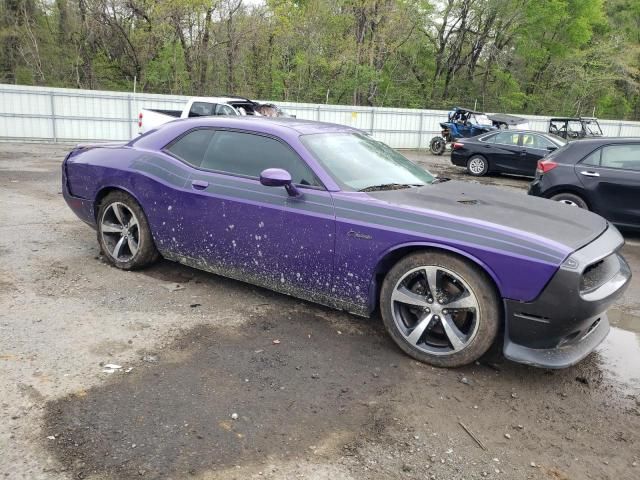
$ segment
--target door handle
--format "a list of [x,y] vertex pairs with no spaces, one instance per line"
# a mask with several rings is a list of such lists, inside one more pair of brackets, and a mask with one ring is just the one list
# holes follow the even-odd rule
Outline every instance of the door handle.
[[594,177],[598,177],[601,175],[597,172],[591,171],[581,171],[580,173],[585,176]]
[[202,190],[206,189],[209,185],[209,183],[205,181],[199,180],[194,180],[191,182],[192,188],[193,188],[197,190]]

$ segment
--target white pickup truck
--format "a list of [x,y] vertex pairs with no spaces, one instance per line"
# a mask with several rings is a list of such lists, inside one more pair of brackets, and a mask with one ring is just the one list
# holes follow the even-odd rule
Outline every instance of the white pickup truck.
[[228,115],[260,115],[255,109],[261,105],[244,97],[194,97],[189,100],[183,110],[142,109],[139,113],[138,118],[139,133],[142,134],[170,121],[180,118],[203,116]]

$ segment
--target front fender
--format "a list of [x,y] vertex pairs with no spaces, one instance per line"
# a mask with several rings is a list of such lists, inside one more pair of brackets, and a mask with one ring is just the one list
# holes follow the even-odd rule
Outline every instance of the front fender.
[[392,246],[383,252],[377,264],[369,286],[369,312],[374,311],[378,303],[379,281],[380,277],[385,274],[398,259],[410,253],[424,249],[436,249],[456,254],[468,259],[482,269],[493,281],[498,291],[501,298],[504,298],[502,282],[494,270],[488,264],[466,251],[452,246],[431,242],[407,242]]

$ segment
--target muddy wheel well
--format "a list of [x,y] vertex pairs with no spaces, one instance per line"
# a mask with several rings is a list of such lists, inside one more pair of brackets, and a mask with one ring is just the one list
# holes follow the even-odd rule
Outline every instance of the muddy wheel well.
[[470,258],[448,249],[429,246],[414,245],[399,248],[388,253],[381,259],[376,267],[373,279],[374,295],[372,299],[373,304],[370,306],[372,315],[378,315],[379,311],[380,293],[383,280],[388,272],[399,260],[412,253],[423,251],[432,251],[441,252],[456,256],[477,266],[486,276],[497,294],[501,298],[500,290],[493,278],[484,266]]
[[128,193],[121,189],[116,187],[106,187],[100,190],[96,196],[93,207],[94,209],[94,216],[97,220],[98,213],[103,199],[110,193],[116,191],[122,191]]

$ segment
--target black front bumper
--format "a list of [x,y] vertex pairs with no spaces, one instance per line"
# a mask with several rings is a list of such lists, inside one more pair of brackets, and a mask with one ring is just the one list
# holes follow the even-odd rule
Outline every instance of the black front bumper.
[[571,255],[565,261],[536,300],[529,302],[505,300],[505,331],[504,356],[518,362],[549,368],[564,368],[579,362],[596,348],[608,334],[609,325],[605,310],[623,294],[631,278],[631,271],[625,260],[618,252],[624,241],[618,230],[610,226],[600,237]]

